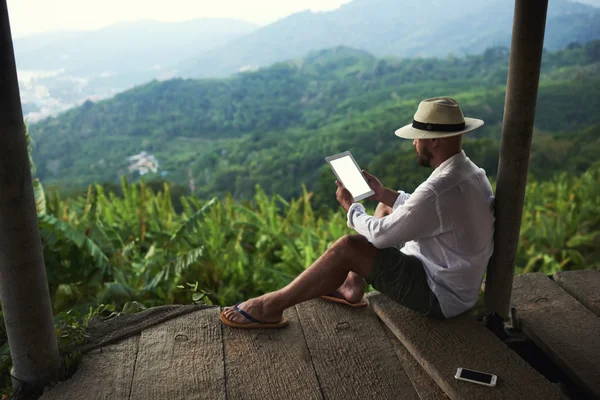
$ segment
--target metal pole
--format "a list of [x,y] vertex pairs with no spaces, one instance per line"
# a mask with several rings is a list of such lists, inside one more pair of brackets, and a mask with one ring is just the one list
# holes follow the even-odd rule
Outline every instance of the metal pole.
[[494,237],[495,250],[488,267],[485,290],[485,305],[488,310],[506,320],[509,316],[510,302],[514,273],[514,267],[519,238],[532,136],[543,46],[548,0],[516,0],[515,5],[512,38],[502,134],[495,205],[496,213],[495,238]]
[[12,372],[14,388],[43,388],[47,383],[59,379],[62,374],[62,365],[53,321],[51,304],[40,238],[24,129],[24,125],[6,0],[0,0],[0,298],[13,365]]

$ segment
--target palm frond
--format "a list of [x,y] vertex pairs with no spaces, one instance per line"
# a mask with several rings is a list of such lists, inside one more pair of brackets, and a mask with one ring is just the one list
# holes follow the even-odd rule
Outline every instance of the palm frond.
[[69,244],[71,244],[80,249],[85,251],[88,256],[94,260],[97,266],[110,272],[110,262],[107,256],[97,244],[83,233],[75,229],[68,224],[53,216],[49,215],[40,215],[38,218],[42,239],[46,239],[56,245],[58,240],[62,240]]
[[180,225],[175,231],[165,246],[169,246],[177,242],[187,233],[192,233],[196,231],[197,225],[199,221],[214,205],[218,204],[218,198],[213,198],[208,202],[199,210],[195,213],[187,220]]
[[33,189],[36,206],[36,210],[38,215],[45,215],[47,212],[47,205],[45,192],[43,187],[39,179],[34,179],[32,183],[33,183]]

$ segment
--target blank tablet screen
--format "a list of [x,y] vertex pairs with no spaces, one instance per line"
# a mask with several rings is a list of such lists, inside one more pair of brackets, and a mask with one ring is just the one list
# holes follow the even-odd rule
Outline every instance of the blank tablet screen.
[[363,195],[372,191],[370,187],[367,183],[361,171],[357,167],[352,158],[348,155],[330,161],[330,164],[345,187],[352,195],[355,199]]

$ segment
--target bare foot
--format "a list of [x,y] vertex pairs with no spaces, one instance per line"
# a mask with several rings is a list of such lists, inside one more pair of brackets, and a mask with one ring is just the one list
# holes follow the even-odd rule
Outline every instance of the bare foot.
[[366,285],[366,283],[363,278],[354,272],[350,272],[347,277],[343,284],[336,291],[350,303],[358,303],[363,298]]
[[[283,316],[283,311],[276,311],[276,312],[267,310],[264,301],[263,296],[251,299],[239,304],[238,308],[242,310],[260,322],[275,323],[280,322]],[[226,318],[233,322],[241,324],[249,324],[253,323],[237,311],[232,307],[226,307],[223,311]]]

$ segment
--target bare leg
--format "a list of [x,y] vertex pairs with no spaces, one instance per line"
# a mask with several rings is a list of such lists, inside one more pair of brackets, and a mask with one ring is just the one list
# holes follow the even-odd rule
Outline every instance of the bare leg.
[[351,271],[342,285],[337,289],[337,293],[342,296],[351,303],[357,303],[363,298],[366,285],[366,281],[359,275],[355,272]]
[[[265,322],[279,322],[285,309],[302,302],[333,292],[343,284],[351,271],[356,273],[361,279],[367,277],[372,270],[378,250],[363,237],[359,235],[349,235],[341,238],[332,246],[316,261],[287,286],[281,289],[247,301],[241,304],[240,308],[258,320]],[[234,322],[243,324],[250,322],[230,307],[224,310],[226,318]]]
[[[355,303],[361,300],[364,294],[364,289],[366,286],[365,280],[353,271],[351,271],[342,285],[337,290],[337,292],[350,302]],[[375,211],[374,216],[377,218],[382,218],[392,213],[394,209],[382,203],[379,203]]]

